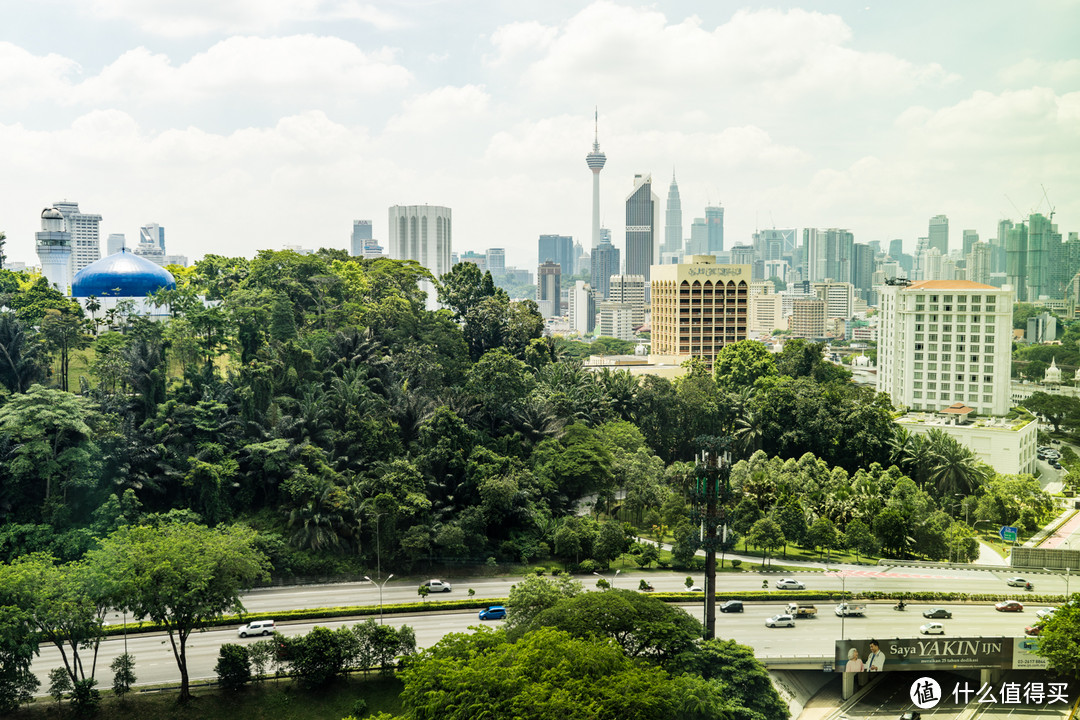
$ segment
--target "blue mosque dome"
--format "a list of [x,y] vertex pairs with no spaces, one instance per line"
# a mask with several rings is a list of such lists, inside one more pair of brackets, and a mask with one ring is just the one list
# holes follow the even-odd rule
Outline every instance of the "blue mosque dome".
[[121,248],[121,251],[96,261],[85,267],[76,274],[72,282],[72,297],[143,297],[162,288],[175,289],[176,285],[174,277],[168,271],[143,257]]

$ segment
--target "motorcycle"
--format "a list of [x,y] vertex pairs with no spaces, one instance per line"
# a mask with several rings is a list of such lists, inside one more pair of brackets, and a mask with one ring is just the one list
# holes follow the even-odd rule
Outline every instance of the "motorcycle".
[[893,606],[893,609],[899,611],[903,611],[905,610],[907,606],[903,603],[902,602]]
[[1030,591],[1032,591],[1034,588],[1033,584],[1029,583],[1027,583],[1025,587],[1025,590]]

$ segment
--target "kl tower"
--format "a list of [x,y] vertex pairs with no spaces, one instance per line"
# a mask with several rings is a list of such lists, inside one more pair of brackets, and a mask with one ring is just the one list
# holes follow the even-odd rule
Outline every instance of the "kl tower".
[[592,248],[596,248],[600,242],[600,212],[599,205],[600,199],[599,186],[599,176],[606,162],[606,155],[600,151],[598,140],[598,111],[594,111],[594,142],[592,151],[586,157],[587,164],[593,174],[592,230]]

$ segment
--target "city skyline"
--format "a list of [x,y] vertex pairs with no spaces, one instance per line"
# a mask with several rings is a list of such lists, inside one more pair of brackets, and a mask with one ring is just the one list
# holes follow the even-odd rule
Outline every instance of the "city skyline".
[[1013,7],[971,3],[846,8],[824,3],[784,4],[779,10],[706,8],[685,2],[665,3],[663,10],[609,2],[506,9],[496,3],[411,3],[381,4],[379,10],[317,1],[255,8],[239,1],[208,8],[102,1],[89,5],[67,2],[0,10],[0,60],[20,71],[1,76],[0,141],[8,156],[0,216],[10,260],[32,263],[41,209],[66,196],[102,215],[101,237],[123,232],[131,239],[150,216],[169,228],[173,248],[194,259],[208,252],[245,255],[290,244],[347,248],[353,218],[375,217],[374,236],[386,243],[389,233],[379,220],[393,204],[423,202],[455,208],[455,251],[505,247],[507,266],[534,267],[536,236],[557,233],[591,244],[591,179],[581,160],[595,134],[595,105],[606,163],[601,184],[601,224],[624,238],[622,203],[635,173],[663,176],[677,166],[685,233],[707,204],[724,206],[726,247],[749,243],[755,229],[845,227],[858,242],[902,240],[909,254],[935,214],[950,217],[950,250],[967,227],[993,238],[998,221],[1051,210],[1063,234],[1080,228],[1080,181],[1072,170],[1080,156],[1073,118],[1080,106],[1080,63],[1068,56],[1068,39],[1080,13],[1074,4],[1045,2],[1024,6],[1025,23],[1015,23]]

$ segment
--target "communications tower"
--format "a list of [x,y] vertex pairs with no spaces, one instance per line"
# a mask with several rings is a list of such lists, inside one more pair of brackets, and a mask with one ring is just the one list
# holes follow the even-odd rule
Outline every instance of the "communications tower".
[[594,111],[594,142],[592,151],[586,157],[587,164],[593,174],[592,230],[592,248],[596,248],[600,243],[600,211],[599,176],[606,163],[606,155],[600,149],[598,138],[598,111]]

